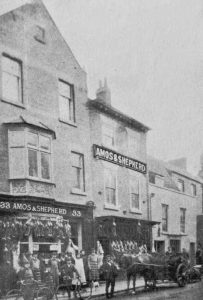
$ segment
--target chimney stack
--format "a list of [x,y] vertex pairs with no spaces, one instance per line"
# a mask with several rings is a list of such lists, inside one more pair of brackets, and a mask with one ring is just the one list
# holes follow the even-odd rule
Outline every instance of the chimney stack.
[[96,98],[106,104],[111,105],[111,92],[107,84],[107,80],[105,77],[104,81],[104,85],[102,87],[102,82],[100,79],[99,83],[99,87],[96,92]]

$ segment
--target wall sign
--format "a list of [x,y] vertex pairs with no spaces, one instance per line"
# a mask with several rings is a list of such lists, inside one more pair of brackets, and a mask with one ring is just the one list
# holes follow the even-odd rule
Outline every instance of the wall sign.
[[114,151],[109,149],[102,146],[99,146],[94,144],[93,146],[94,156],[96,158],[111,162],[112,163],[128,168],[141,173],[146,174],[147,166],[145,163],[139,161],[128,157],[118,153]]
[[69,209],[57,207],[46,205],[37,204],[21,202],[21,201],[12,202],[8,201],[0,201],[0,210],[9,211],[18,211],[25,212],[40,213],[55,214],[63,216],[76,217],[82,217],[82,213],[81,210],[77,209],[73,209],[71,208]]

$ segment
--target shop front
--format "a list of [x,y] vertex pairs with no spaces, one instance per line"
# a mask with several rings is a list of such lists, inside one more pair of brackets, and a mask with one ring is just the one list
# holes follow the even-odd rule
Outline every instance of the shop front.
[[91,203],[84,205],[80,205],[56,202],[55,200],[37,199],[33,197],[15,197],[2,195],[0,198],[0,264],[1,268],[5,268],[5,263],[15,270],[18,270],[19,257],[25,254],[36,252],[45,259],[49,259],[53,251],[59,253],[65,253],[70,245],[71,240],[71,246],[75,246],[80,250],[84,249],[85,251],[89,252],[92,246],[92,225],[93,209]]
[[146,245],[147,250],[151,252],[151,248],[152,226],[156,223],[152,221],[121,217],[113,216],[103,216],[96,218],[96,238],[101,244],[104,250],[104,254],[112,254],[129,252],[133,252],[138,250],[140,246]]

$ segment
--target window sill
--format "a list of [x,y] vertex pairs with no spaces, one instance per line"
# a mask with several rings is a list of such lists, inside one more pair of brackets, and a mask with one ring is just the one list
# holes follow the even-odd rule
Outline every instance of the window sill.
[[64,120],[60,118],[59,119],[60,122],[65,124],[68,125],[75,127],[77,127],[77,124],[75,122]]
[[119,211],[120,208],[117,206],[113,206],[106,203],[104,205],[104,209],[114,210],[115,211]]
[[48,184],[56,186],[56,184],[51,181],[43,180],[43,179],[28,177],[19,178],[21,177],[17,178],[9,178],[10,181],[19,180],[26,180],[30,181],[39,182],[44,184]]
[[72,188],[71,190],[71,194],[73,194],[83,196],[87,196],[87,193],[76,188]]
[[13,105],[20,108],[25,109],[26,109],[24,105],[19,103],[4,99],[1,99],[2,102]]
[[142,211],[138,209],[132,209],[132,207],[129,211],[130,213],[135,214],[140,214],[141,216],[142,212]]

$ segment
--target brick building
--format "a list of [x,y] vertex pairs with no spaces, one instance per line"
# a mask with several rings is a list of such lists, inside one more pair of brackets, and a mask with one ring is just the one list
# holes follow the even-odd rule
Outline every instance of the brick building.
[[92,219],[93,215],[90,160],[91,159],[87,99],[86,73],[80,66],[52,20],[41,0],[35,0],[5,14],[0,16],[0,161],[0,264],[5,258],[13,259],[16,252],[38,251],[46,254],[54,250],[59,252],[65,251],[70,231],[73,243],[81,249],[90,250],[92,243]]
[[168,247],[173,247],[176,252],[180,252],[184,247],[190,254],[194,262],[195,251],[197,244],[197,237],[196,220],[197,216],[202,209],[202,182],[200,178],[191,175],[186,169],[186,159],[180,159],[166,163],[154,158],[150,157],[148,158],[149,182],[149,191],[152,219],[161,223],[153,227],[153,242],[156,251],[167,251]]
[[95,100],[89,100],[88,105],[90,112],[90,121],[92,152],[92,159],[93,189],[93,197],[95,205],[94,213],[95,221],[95,240],[99,240],[103,247],[106,253],[111,251],[112,242],[119,241],[130,244],[133,241],[138,243],[138,245],[145,244],[150,248],[151,229],[152,221],[149,221],[148,190],[147,170],[146,161],[146,138],[149,128],[143,124],[119,111],[111,105],[111,98],[110,91],[105,80],[104,86],[100,82],[100,86],[97,91]]

